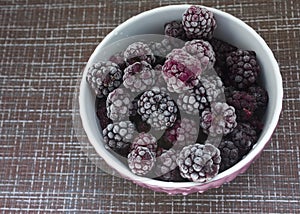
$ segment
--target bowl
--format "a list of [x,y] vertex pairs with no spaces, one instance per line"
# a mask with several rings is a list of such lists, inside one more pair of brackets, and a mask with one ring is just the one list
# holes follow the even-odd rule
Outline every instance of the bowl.
[[129,19],[120,25],[107,35],[97,47],[91,56],[83,73],[79,91],[79,109],[82,125],[89,142],[94,148],[97,154],[114,170],[123,178],[128,179],[141,186],[160,192],[165,192],[171,194],[188,194],[196,192],[203,192],[212,188],[218,188],[223,184],[231,181],[238,175],[245,172],[250,165],[260,154],[268,143],[277,125],[282,107],[283,90],[281,74],[276,60],[271,50],[261,36],[245,23],[239,19],[229,14],[213,8],[205,7],[214,13],[218,26],[214,34],[215,37],[232,44],[242,49],[255,50],[258,60],[262,70],[260,77],[261,83],[268,92],[269,98],[269,102],[266,111],[264,121],[265,125],[257,142],[246,156],[240,161],[232,167],[220,173],[209,181],[204,183],[188,182],[167,182],[139,176],[132,173],[129,168],[108,151],[104,146],[103,138],[97,124],[97,119],[95,115],[95,96],[86,81],[87,68],[97,61],[97,57],[105,47],[124,38],[142,34],[163,34],[163,23],[175,20],[180,20],[183,13],[190,5],[172,5],[157,8],[144,12]]

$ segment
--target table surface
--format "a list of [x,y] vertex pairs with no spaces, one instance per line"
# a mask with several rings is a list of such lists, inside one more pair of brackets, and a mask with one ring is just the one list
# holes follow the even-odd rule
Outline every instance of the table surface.
[[203,194],[179,195],[174,196],[155,192],[138,186],[118,177],[114,177],[102,171],[93,164],[82,151],[82,146],[77,138],[72,121],[73,109],[73,96],[84,67],[91,53],[106,35],[117,26],[129,18],[141,12],[164,5],[181,3],[177,0],[128,1],[112,0],[91,1],[87,0],[58,0],[48,1],[30,0],[18,0],[10,1],[0,0],[0,59],[1,63],[0,94],[0,167],[0,213],[241,213],[300,213],[300,130],[299,126],[300,116],[299,74],[300,54],[300,3],[296,0],[250,0],[188,1],[192,4],[201,4],[214,7],[232,14],[241,19],[251,26],[265,39],[277,58],[283,79],[284,91],[283,109],[278,126],[269,144],[260,157],[245,173],[240,175],[233,181],[217,189],[209,190]]

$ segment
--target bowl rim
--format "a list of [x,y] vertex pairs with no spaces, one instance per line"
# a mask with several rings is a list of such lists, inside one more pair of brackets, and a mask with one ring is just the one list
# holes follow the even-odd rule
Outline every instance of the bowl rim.
[[[94,134],[86,128],[88,126],[85,114],[86,114],[83,100],[86,83],[86,76],[87,65],[85,68],[80,85],[79,98],[79,109],[83,127],[90,142],[93,146],[98,154],[102,157],[107,164],[114,169],[123,177],[134,181],[138,183],[143,183],[147,185],[152,186],[175,189],[178,188],[187,188],[195,186],[200,186],[209,185],[214,182],[229,177],[233,174],[237,173],[243,169],[248,164],[250,165],[253,161],[262,151],[271,138],[273,133],[275,130],[279,120],[282,109],[283,91],[282,79],[279,67],[273,53],[264,40],[254,29],[238,18],[228,13],[215,8],[199,5],[208,9],[214,13],[232,20],[238,25],[242,27],[255,37],[255,38],[269,57],[274,70],[274,74],[277,81],[277,89],[278,91],[274,113],[266,133],[262,136],[260,136],[259,142],[257,142],[251,151],[241,160],[233,166],[217,175],[209,181],[202,183],[193,182],[189,181],[185,182],[173,182],[156,180],[152,178],[142,177],[134,174],[128,169],[127,169],[129,173],[123,173],[123,171],[112,166],[112,162],[115,162],[107,154],[108,150],[104,151],[98,146],[98,142],[95,142],[96,138],[90,137]],[[107,35],[96,48],[90,57],[87,64],[88,65],[96,55],[100,49],[104,48],[115,34],[117,32],[124,27],[133,23],[141,17],[154,15],[158,13],[169,11],[175,9],[184,11],[192,4],[180,4],[178,5],[169,5],[156,8],[143,12],[130,18],[118,26]]]

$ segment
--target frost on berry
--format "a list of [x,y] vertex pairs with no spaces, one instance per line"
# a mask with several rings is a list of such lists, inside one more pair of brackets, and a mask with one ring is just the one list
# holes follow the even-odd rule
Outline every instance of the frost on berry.
[[226,103],[218,102],[216,102],[211,104],[211,108],[203,111],[200,118],[200,125],[205,133],[211,136],[227,135],[229,133],[233,131],[237,124],[236,119],[236,115],[234,107],[230,106]]
[[151,65],[148,63],[144,61],[140,62],[136,62],[133,64],[128,66],[124,71],[123,81],[123,85],[132,92],[142,92],[154,85],[155,81],[155,72]]
[[197,39],[190,41],[186,42],[183,48],[183,50],[184,50],[190,54],[198,59],[201,64],[202,70],[204,71],[210,69],[212,69],[216,60],[215,55],[215,53],[212,47],[209,42],[202,40],[195,40]]
[[107,111],[107,115],[111,120],[116,121],[127,120],[129,117],[130,110],[132,103],[131,104],[132,96],[132,95],[127,89],[123,88],[117,88],[108,95],[106,102]]
[[90,86],[94,91],[97,97],[100,98],[107,97],[109,93],[121,85],[122,83],[123,72],[120,69],[118,65],[112,62],[108,61],[104,62],[105,61],[101,61],[99,62],[94,64],[90,67],[89,67],[86,78]]
[[171,53],[167,55],[167,59],[163,66],[163,76],[167,84],[169,92],[175,92],[180,93],[190,89],[197,85],[199,76],[202,72],[201,64],[198,59],[188,53],[182,49],[173,49]]
[[141,42],[134,42],[128,46],[124,52],[124,58],[125,60],[129,65],[134,63],[137,62],[145,61],[149,63],[150,64],[154,63],[155,59],[155,58],[152,51],[149,46],[145,43]]
[[211,179],[218,174],[219,169],[221,160],[220,153],[219,149],[212,145],[208,144],[204,145],[200,144],[195,144],[184,147],[179,154],[176,161],[179,167],[180,172],[181,176],[190,180],[194,182],[205,182]]
[[130,170],[135,174],[140,175],[144,175],[151,171],[155,163],[156,159],[155,155],[149,149],[149,148],[141,146],[139,146],[134,149],[128,154],[128,159],[127,159]]

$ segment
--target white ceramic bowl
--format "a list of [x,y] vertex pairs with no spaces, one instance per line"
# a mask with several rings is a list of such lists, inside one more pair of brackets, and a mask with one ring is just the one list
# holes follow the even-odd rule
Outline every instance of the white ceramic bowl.
[[156,191],[165,192],[172,194],[180,193],[185,194],[196,192],[203,192],[211,188],[216,188],[223,184],[232,180],[239,174],[244,172],[259,155],[269,141],[278,122],[282,107],[283,89],[282,84],[282,80],[278,65],[274,57],[272,52],[263,39],[250,27],[239,19],[229,14],[213,8],[207,8],[214,13],[218,26],[215,32],[215,36],[240,48],[252,50],[256,52],[262,70],[261,77],[261,81],[268,92],[269,97],[269,101],[265,117],[265,126],[258,141],[248,155],[234,166],[219,174],[207,183],[183,182],[166,182],[138,176],[132,173],[127,166],[120,162],[117,158],[104,148],[103,138],[97,126],[97,120],[95,114],[95,98],[86,81],[87,68],[97,61],[97,56],[104,47],[116,41],[132,36],[142,34],[163,34],[163,24],[173,20],[180,20],[183,13],[190,5],[172,5],[149,10],[131,18],[123,23],[106,36],[96,49],[89,59],[80,84],[79,101],[80,114],[83,126],[90,143],[109,166],[115,170],[123,177],[132,181],[141,186],[149,188]]

